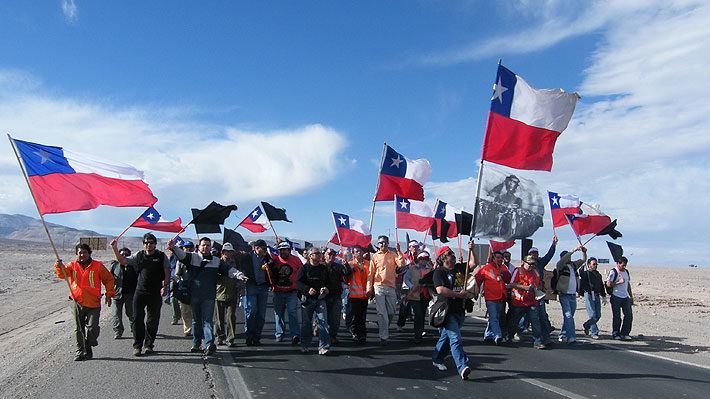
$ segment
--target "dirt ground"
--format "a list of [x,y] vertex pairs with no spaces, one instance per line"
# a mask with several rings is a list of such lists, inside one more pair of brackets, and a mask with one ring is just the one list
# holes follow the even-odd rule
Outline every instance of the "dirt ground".
[[[55,256],[48,244],[0,239],[0,352],[3,356],[0,378],[0,397],[24,398],[29,396],[46,381],[47,376],[66,363],[73,355],[73,322],[66,283],[56,278],[53,266]],[[631,264],[629,268],[635,296],[633,334],[638,340],[626,345],[637,350],[710,366],[710,330],[707,326],[710,315],[710,268],[636,266]],[[608,338],[611,328],[611,311],[608,305],[602,311],[603,315],[599,324],[603,343],[618,344]],[[560,328],[562,315],[558,302],[551,302],[548,311],[553,325]],[[579,336],[583,336],[581,326],[586,318],[583,299],[579,299],[575,320]],[[104,334],[110,331],[109,323],[110,311],[103,309],[101,326]],[[109,263],[113,255],[107,251],[96,251],[93,258]],[[66,263],[76,257],[71,252],[63,252],[59,254]],[[475,307],[474,316],[483,316],[485,308]]]

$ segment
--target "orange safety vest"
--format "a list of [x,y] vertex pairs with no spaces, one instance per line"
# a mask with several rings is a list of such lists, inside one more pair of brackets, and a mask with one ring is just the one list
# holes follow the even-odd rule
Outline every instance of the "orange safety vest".
[[349,293],[349,298],[367,298],[366,289],[367,282],[367,278],[369,271],[369,262],[365,259],[364,267],[361,271],[355,260],[353,260],[352,274],[350,280],[348,281]]
[[102,263],[92,259],[91,263],[84,269],[75,261],[66,266],[71,270],[70,281],[72,295],[80,304],[82,301],[83,293],[85,292],[96,297],[100,296],[101,290],[100,270]]

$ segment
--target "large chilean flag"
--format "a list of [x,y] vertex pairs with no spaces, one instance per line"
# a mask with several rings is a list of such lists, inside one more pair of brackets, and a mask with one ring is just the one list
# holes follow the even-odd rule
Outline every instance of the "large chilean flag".
[[429,229],[433,221],[433,211],[431,207],[422,201],[410,200],[395,195],[396,225],[397,228],[412,229],[418,231],[425,231]]
[[31,188],[41,214],[47,214],[94,209],[101,205],[121,207],[152,207],[158,200],[143,179],[143,172],[129,165],[67,150],[60,147],[43,145],[35,143],[12,139],[25,167]]
[[380,173],[380,179],[375,199],[375,201],[388,201],[393,200],[396,194],[404,198],[422,201],[424,198],[423,185],[428,179],[431,174],[432,169],[428,161],[424,159],[410,160],[398,153],[387,145]]
[[552,156],[557,138],[567,126],[572,116],[579,96],[575,93],[568,93],[560,89],[535,89],[520,77],[499,64],[482,150],[482,159],[491,162],[519,169],[551,171],[553,160]]

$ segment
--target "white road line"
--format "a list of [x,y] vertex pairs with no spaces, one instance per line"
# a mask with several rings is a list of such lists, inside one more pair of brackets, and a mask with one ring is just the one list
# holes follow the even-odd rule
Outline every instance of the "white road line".
[[[221,356],[219,356],[222,369],[225,375],[226,382],[230,392],[230,396],[236,398],[244,398],[251,399],[253,394],[249,390],[239,370],[239,367],[230,367],[226,365]],[[232,350],[227,352],[222,352],[231,361],[228,363],[235,364],[236,362]]]
[[587,397],[580,395],[574,393],[552,385],[534,379],[528,378],[518,378],[520,380],[540,388],[570,399],[587,399]]
[[[615,345],[592,341],[588,341],[587,343],[598,345],[612,349],[624,351],[637,354],[671,362],[676,363],[692,366],[704,369],[710,370],[710,366],[690,362],[671,358],[660,355],[649,353],[631,349],[619,347],[615,346]],[[470,318],[479,320],[487,323],[487,319],[481,317],[475,316],[469,316]]]

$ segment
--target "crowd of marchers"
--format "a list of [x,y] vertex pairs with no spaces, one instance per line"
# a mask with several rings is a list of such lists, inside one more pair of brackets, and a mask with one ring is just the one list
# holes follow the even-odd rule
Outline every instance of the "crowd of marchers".
[[[85,244],[76,245],[77,259],[65,265],[60,259],[55,264],[57,278],[68,278],[74,305],[77,361],[91,359],[98,342],[101,299],[112,308],[114,339],[120,339],[125,331],[122,317],[125,313],[133,341],[133,356],[154,354],[162,304],[171,304],[173,325],[182,322],[184,335],[192,339],[191,352],[213,355],[219,346],[237,347],[237,315],[243,308],[245,345],[261,346],[270,291],[275,315],[275,340],[300,346],[301,353],[309,353],[317,336],[317,353],[326,356],[337,343],[342,321],[347,332],[359,346],[368,343],[366,323],[368,306],[375,302],[378,345],[387,345],[392,327],[402,332],[407,320],[413,319],[412,345],[422,344],[431,305],[446,301],[446,317],[438,325],[439,337],[432,356],[432,365],[440,371],[447,371],[446,360],[450,354],[461,378],[466,379],[471,372],[461,333],[467,309],[472,309],[472,299],[481,292],[486,305],[488,320],[483,339],[496,345],[523,340],[530,329],[534,348],[547,349],[555,342],[551,335],[555,329],[550,323],[546,309],[544,273],[556,250],[556,237],[543,257],[534,246],[518,267],[512,264],[510,252],[492,252],[486,265],[480,266],[469,241],[469,258],[466,263],[447,246],[440,247],[433,256],[415,240],[402,252],[398,242],[392,250],[387,236],[378,237],[377,250],[373,252],[358,246],[341,251],[312,247],[303,253],[295,251],[289,242],[277,242],[277,249],[271,252],[264,240],[252,241],[250,251],[237,251],[227,242],[217,252],[208,237],[200,238],[196,246],[190,240],[177,245],[171,240],[165,252],[158,250],[156,237],[149,233],[143,236],[143,249],[134,254],[127,248],[119,249],[115,240],[111,244],[115,259],[108,268],[91,257],[91,248]],[[554,270],[553,284],[562,308],[563,322],[555,339],[561,344],[572,344],[577,341],[574,320],[578,296],[583,298],[589,318],[583,325],[584,333],[598,340],[602,305],[611,302],[614,340],[631,340],[633,299],[626,257],[621,257],[605,278],[597,270],[597,259],[587,256],[587,249],[580,246],[570,251],[562,251]],[[572,260],[576,252],[581,252],[580,259]],[[397,312],[399,320],[391,326]]]

